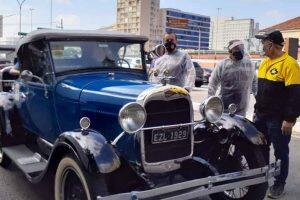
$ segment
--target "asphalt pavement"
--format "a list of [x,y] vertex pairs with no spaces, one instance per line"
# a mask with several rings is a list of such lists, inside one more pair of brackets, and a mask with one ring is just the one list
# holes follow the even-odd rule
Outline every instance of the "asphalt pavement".
[[[53,200],[53,189],[49,182],[46,181],[38,184],[33,184],[29,183],[22,173],[13,165],[8,169],[4,169],[0,167],[0,200]],[[285,200],[298,200],[300,197],[300,192],[299,188],[300,184],[300,167],[300,132],[294,132],[290,146],[290,173],[287,181],[286,192],[287,192],[286,196],[281,199]],[[206,98],[207,94],[207,86],[202,86],[204,87],[194,89],[191,94],[195,111],[195,118],[199,119],[200,117],[198,109],[201,102]],[[254,112],[250,109],[253,107],[254,100],[252,96],[250,104],[249,111],[247,116],[251,119],[251,113]],[[207,197],[202,200],[209,200],[209,198]]]

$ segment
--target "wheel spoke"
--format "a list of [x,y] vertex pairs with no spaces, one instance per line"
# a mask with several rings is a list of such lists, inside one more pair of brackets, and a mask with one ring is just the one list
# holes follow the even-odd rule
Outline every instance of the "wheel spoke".
[[62,187],[65,199],[68,200],[83,200],[87,199],[84,188],[82,183],[75,172],[73,170],[69,169],[68,169],[64,176],[64,182],[63,180],[64,185]]
[[[229,147],[228,154],[230,157],[231,155],[234,161],[234,162],[238,162],[238,164],[229,163],[229,166],[232,166],[225,172],[230,172],[244,170],[250,169],[249,165],[245,156],[239,150],[235,145],[232,145]],[[226,191],[223,193],[227,196],[232,199],[240,199],[246,196],[249,191],[249,188],[247,187],[243,187],[245,188],[236,188],[232,190]]]

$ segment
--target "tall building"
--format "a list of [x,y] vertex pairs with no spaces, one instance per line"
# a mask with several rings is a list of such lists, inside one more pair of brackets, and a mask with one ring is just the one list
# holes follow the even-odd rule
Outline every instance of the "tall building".
[[199,49],[199,43],[200,45],[200,49],[204,50],[208,50],[209,48],[210,21],[210,17],[202,15],[195,14],[182,11],[177,9],[166,8],[160,10],[160,20],[161,26],[164,32],[172,32],[176,33],[178,41],[178,48],[187,49]]
[[240,19],[228,18],[220,17],[216,17],[212,19],[211,27],[212,26],[211,30],[210,41],[210,49],[217,50],[226,50],[229,41],[234,40],[239,40],[250,41],[254,36],[258,29],[259,24],[258,23],[254,24],[254,19]]
[[153,47],[161,42],[162,31],[160,27],[159,18],[160,0],[117,0],[117,20],[116,29],[119,31],[136,34],[140,35],[144,35],[148,37],[149,41],[145,48],[148,50],[153,48]]
[[0,38],[3,37],[3,15],[0,15]]

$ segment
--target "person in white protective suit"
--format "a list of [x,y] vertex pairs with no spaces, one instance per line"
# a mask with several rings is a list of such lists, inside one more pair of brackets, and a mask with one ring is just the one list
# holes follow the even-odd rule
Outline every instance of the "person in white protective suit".
[[221,98],[223,102],[225,111],[227,110],[229,105],[234,103],[237,107],[236,115],[237,114],[245,117],[250,97],[250,93],[256,94],[257,88],[257,78],[255,72],[255,68],[245,52],[244,45],[242,41],[237,40],[229,41],[228,50],[230,55],[229,58],[225,59],[218,63],[211,76],[209,81],[208,90],[208,96],[215,96],[220,85],[220,94],[218,94]]
[[164,46],[166,50],[165,54],[156,60],[154,67],[154,72],[150,80],[153,82],[160,82],[163,76],[167,76],[171,77],[169,84],[179,86],[184,88],[190,92],[194,86],[196,76],[194,67],[192,61],[190,57],[187,53],[179,51],[176,47],[177,45],[177,39],[176,34],[170,32],[165,34],[164,39]]

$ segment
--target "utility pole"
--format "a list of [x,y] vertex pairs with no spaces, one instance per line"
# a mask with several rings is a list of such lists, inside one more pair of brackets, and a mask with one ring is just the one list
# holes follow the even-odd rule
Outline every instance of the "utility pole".
[[50,28],[52,28],[53,16],[53,0],[50,0]]
[[[216,39],[215,46],[215,61],[217,57],[216,52],[218,41],[218,33],[219,29],[218,31],[219,27],[219,16],[220,10],[223,8],[217,8],[217,25],[215,39]],[[216,64],[214,62],[214,68]]]
[[26,0],[21,0],[23,1],[18,0],[17,1],[19,5],[19,32],[22,32],[22,28],[21,30],[22,24],[21,26],[22,20],[22,7],[24,3]]
[[200,25],[198,26],[199,30],[199,39],[198,37],[199,41],[199,43],[198,46],[199,44],[198,49],[198,59],[200,59],[200,55],[201,45],[201,29]]
[[64,28],[63,23],[63,18],[61,18],[60,24],[60,28],[63,29]]
[[61,18],[60,23],[60,24],[56,26],[56,28],[63,29],[64,27],[63,22],[63,18]]
[[219,24],[219,16],[220,10],[223,8],[217,8],[217,22],[216,35],[216,42],[215,51],[217,48],[218,38]]
[[30,12],[31,20],[31,32],[33,29],[33,24],[32,21],[33,23],[32,17],[33,11],[36,9],[30,8]]

